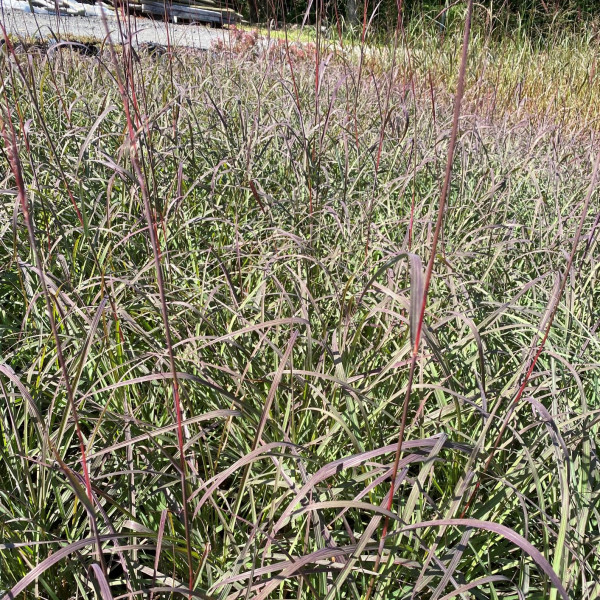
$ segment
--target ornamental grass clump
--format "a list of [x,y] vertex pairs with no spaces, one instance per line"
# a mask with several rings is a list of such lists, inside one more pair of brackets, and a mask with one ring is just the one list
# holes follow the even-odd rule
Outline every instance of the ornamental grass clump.
[[[184,596],[206,598],[595,598],[600,594],[597,503],[600,486],[596,464],[600,380],[597,137],[588,114],[554,111],[547,102],[511,103],[500,84],[494,98],[478,68],[502,43],[481,37],[482,8],[470,4],[461,31],[449,30],[439,46],[442,57],[453,41],[455,79],[446,81],[422,66],[414,29],[397,30],[394,63],[372,62],[366,35],[362,56],[330,50],[322,39],[298,60],[284,43],[282,52],[168,51],[156,57],[135,51],[127,39],[107,41],[93,57],[65,46],[53,54],[17,52],[9,38],[2,56],[0,223],[0,587],[3,598],[119,598]],[[556,106],[578,106],[595,83],[575,91],[556,85]]]

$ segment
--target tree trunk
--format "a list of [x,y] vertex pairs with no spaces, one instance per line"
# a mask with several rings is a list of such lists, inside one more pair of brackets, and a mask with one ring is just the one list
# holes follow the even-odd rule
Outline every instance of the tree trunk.
[[358,24],[358,18],[357,11],[356,0],[346,0],[346,19],[350,25],[354,25]]
[[249,3],[249,14],[250,22],[254,23],[258,23],[259,21],[259,13],[257,4],[257,0],[249,0],[248,5]]

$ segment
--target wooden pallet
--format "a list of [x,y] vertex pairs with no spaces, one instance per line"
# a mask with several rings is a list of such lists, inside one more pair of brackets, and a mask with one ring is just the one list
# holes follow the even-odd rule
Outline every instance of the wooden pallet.
[[166,17],[170,20],[183,20],[193,22],[200,22],[221,25],[231,25],[241,22],[241,15],[230,9],[222,9],[217,7],[215,0],[202,0],[198,3],[193,0],[179,0],[176,2],[161,2],[157,0],[129,0],[129,2],[121,1],[122,5],[127,7],[131,12],[160,17]]

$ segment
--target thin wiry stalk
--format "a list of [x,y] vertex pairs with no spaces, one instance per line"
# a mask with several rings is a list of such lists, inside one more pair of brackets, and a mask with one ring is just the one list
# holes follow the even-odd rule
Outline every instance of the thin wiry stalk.
[[[38,103],[29,86],[26,86],[28,94],[31,100],[32,105],[36,111],[40,124],[43,129],[51,152],[58,159],[58,153],[53,142],[52,137],[49,132],[42,114],[39,109]],[[61,162],[57,159],[57,165],[66,190],[72,205],[75,211],[80,224],[84,225],[83,217],[74,197],[69,184],[62,167]],[[8,49],[9,54],[15,59],[14,63],[24,81],[26,80],[26,76],[18,59],[15,53],[14,48],[3,23],[0,23],[0,27],[2,31],[4,43]]]
[[538,361],[543,352],[555,318],[561,298],[564,292],[579,245],[582,233],[588,214],[590,202],[596,188],[600,166],[600,150],[595,159],[590,183],[583,204],[582,211],[571,249],[564,271],[561,276],[558,291],[551,296],[547,312],[548,316],[542,338],[536,348],[536,337],[533,342],[532,346],[534,350],[533,356],[530,360],[524,377],[503,419],[499,430],[475,487],[471,493],[465,506],[461,513],[461,518],[466,514],[477,496],[483,478],[487,472],[492,462],[512,416],[529,382]]
[[[97,556],[103,575],[107,574],[98,533],[97,522],[93,511],[94,497],[87,462],[85,444],[79,420],[79,416],[55,318],[51,295],[47,284],[44,264],[36,242],[34,225],[28,202],[21,164],[18,151],[16,133],[11,118],[11,112],[7,94],[3,92],[7,117],[6,122],[0,114],[0,127],[9,164],[15,181],[17,192],[17,200],[22,212],[28,234],[29,242],[39,274],[41,287],[45,301],[46,310],[54,340],[58,361],[67,397],[68,404],[73,417],[80,452],[84,483],[90,504],[88,512],[92,532],[97,540]],[[56,449],[51,445],[55,458],[68,477],[68,467],[61,459]],[[3,27],[6,43],[9,42]]]
[[[189,516],[187,480],[187,470],[184,445],[183,426],[183,416],[181,404],[179,380],[176,367],[169,318],[165,286],[160,253],[149,193],[147,188],[146,181],[139,162],[138,151],[138,138],[130,110],[128,95],[118,67],[118,61],[104,13],[101,13],[110,49],[127,124],[130,147],[130,159],[141,191],[144,214],[148,227],[148,232],[152,249],[166,343],[172,379],[172,384],[174,407],[176,417],[182,499],[182,508],[186,542],[189,581],[188,586],[191,592],[194,586],[191,540],[191,525]],[[134,89],[133,72],[129,72],[132,91]]]
[[[416,326],[416,333],[411,355],[406,391],[403,402],[403,407],[397,445],[392,470],[390,486],[387,503],[387,510],[390,511],[392,507],[396,480],[404,438],[415,371],[418,357],[428,295],[433,269],[436,259],[438,242],[442,228],[446,203],[449,192],[462,100],[464,92],[466,71],[468,55],[468,47],[473,7],[473,0],[468,0],[464,29],[462,50],[457,87],[454,104],[454,110],[451,133],[448,148],[445,174],[439,202],[436,224],[432,240],[432,244],[425,274],[423,290],[423,296]],[[385,516],[380,540],[384,541],[388,533],[389,517]],[[372,586],[371,585],[366,597],[369,598]],[[377,571],[379,565],[377,561],[374,571]],[[381,555],[380,550],[377,557],[379,562]]]

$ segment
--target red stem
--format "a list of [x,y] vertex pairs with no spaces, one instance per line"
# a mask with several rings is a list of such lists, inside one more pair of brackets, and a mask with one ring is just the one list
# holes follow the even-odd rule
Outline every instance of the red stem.
[[[194,581],[192,559],[190,525],[188,505],[188,495],[186,477],[187,471],[185,459],[183,431],[183,420],[178,378],[172,341],[161,258],[150,199],[147,184],[138,157],[138,140],[129,104],[129,99],[118,66],[118,62],[104,13],[101,13],[109,44],[112,62],[115,66],[115,75],[123,105],[126,118],[130,148],[130,157],[134,172],[140,188],[145,217],[148,224],[148,229],[153,255],[163,323],[172,379],[173,397],[177,428],[178,449],[180,456],[180,473],[182,493],[182,507],[188,564],[189,590],[192,591]],[[132,89],[134,86],[132,71],[130,77]]]
[[[455,99],[452,129],[448,149],[446,168],[443,186],[441,191],[436,224],[431,251],[427,266],[424,283],[423,297],[417,324],[414,344],[411,355],[411,360],[408,381],[403,405],[403,409],[398,439],[393,467],[387,504],[386,508],[390,512],[393,502],[394,492],[404,437],[412,389],[424,319],[428,293],[431,281],[438,243],[443,223],[444,212],[449,191],[452,172],[453,160],[456,143],[461,106],[463,96],[468,53],[468,47],[473,7],[473,0],[468,0],[464,31],[463,42],[457,89]],[[378,571],[381,558],[382,548],[389,528],[389,517],[386,516],[383,525],[379,548],[373,571]],[[372,578],[365,600],[369,600],[373,588],[374,578]]]
[[[482,477],[486,474],[497,451],[498,447],[512,415],[524,392],[539,358],[542,354],[557,312],[559,303],[564,291],[579,243],[584,224],[589,210],[589,206],[597,181],[600,168],[600,150],[596,157],[593,169],[591,181],[584,202],[583,209],[566,267],[561,279],[561,284],[557,294],[552,297],[549,304],[550,314],[543,336],[537,348],[520,386],[502,422],[501,426],[490,453],[484,465],[483,471],[461,514],[461,519],[466,514],[476,497],[481,485]],[[534,340],[532,346],[536,345]]]

